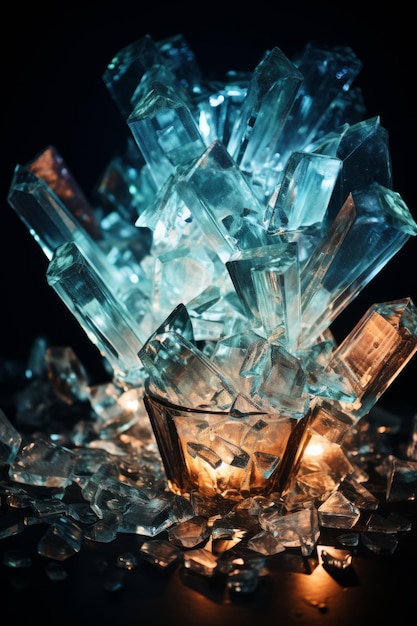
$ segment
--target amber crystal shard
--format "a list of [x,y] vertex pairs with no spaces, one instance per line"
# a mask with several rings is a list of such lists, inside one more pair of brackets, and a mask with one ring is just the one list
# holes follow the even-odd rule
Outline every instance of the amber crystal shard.
[[344,405],[343,409],[357,419],[368,413],[384,392],[393,382],[417,351],[417,308],[409,297],[396,301],[372,305],[354,328],[337,348],[329,364],[337,369],[345,377],[350,380],[357,393],[357,400],[352,406]]

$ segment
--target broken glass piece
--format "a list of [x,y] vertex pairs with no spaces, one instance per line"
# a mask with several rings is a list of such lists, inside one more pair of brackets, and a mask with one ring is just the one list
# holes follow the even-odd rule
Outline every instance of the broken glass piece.
[[304,557],[310,555],[316,545],[320,533],[317,509],[313,507],[309,507],[302,510],[289,513],[283,516],[279,511],[269,515],[261,514],[260,519],[261,526],[266,530],[276,535],[285,548],[300,548]]
[[216,557],[209,551],[203,548],[195,548],[184,552],[184,567],[189,570],[198,574],[208,577],[212,577],[216,571],[217,563]]
[[339,491],[334,491],[318,508],[319,522],[322,527],[352,528],[360,518],[360,510],[353,504]]
[[17,430],[7,417],[2,409],[0,409],[0,464],[9,465],[13,462],[20,449],[23,439],[22,435]]
[[379,499],[362,484],[358,482],[351,477],[347,476],[340,485],[340,491],[351,502],[360,509],[375,510],[379,507]]
[[83,534],[81,529],[77,524],[65,517],[61,517],[56,521],[52,523],[38,542],[37,549],[39,555],[45,557],[59,561],[63,561],[77,553],[81,550],[83,538]]
[[134,93],[140,80],[149,67],[157,63],[163,64],[164,60],[160,51],[150,35],[148,34],[138,40],[133,42],[117,52],[107,66],[103,74],[103,80],[112,97],[119,108],[120,112],[126,121],[131,112],[132,106],[131,100]]
[[165,397],[176,404],[201,409],[208,408],[224,410],[230,407],[236,394],[236,392],[227,377],[189,341],[174,331],[168,331],[163,333],[154,333],[139,351],[138,355],[152,383],[153,388],[157,389],[157,395]]
[[61,398],[64,402],[71,404],[76,401],[88,400],[88,378],[86,370],[73,351],[71,347],[48,346],[45,352],[45,362],[47,370],[47,375],[57,396]]
[[387,474],[387,479],[386,498],[388,502],[409,501],[414,501],[417,496],[417,462],[412,460],[407,461],[390,454],[387,460],[389,464],[389,470]]
[[72,471],[75,461],[75,456],[73,451],[62,447],[45,438],[40,438],[23,446],[9,467],[9,475],[11,479],[19,483],[24,483],[30,485],[52,487],[65,487],[71,484],[72,476]]
[[183,552],[180,548],[163,539],[154,539],[151,541],[146,541],[141,545],[140,550],[141,556],[147,561],[153,564],[163,570],[176,563],[181,560]]
[[259,575],[254,569],[245,569],[237,569],[228,574],[226,582],[227,588],[231,593],[240,595],[253,593],[257,589],[259,581]]
[[171,543],[177,546],[185,548],[194,548],[203,543],[210,535],[207,519],[201,516],[195,516],[187,520],[172,525],[168,530],[168,538]]
[[32,559],[30,555],[22,550],[8,550],[3,553],[3,564],[9,567],[16,568],[25,568],[30,567],[32,563]]
[[357,547],[359,543],[359,539],[360,537],[359,533],[353,532],[349,533],[345,533],[337,536],[337,541],[341,546],[350,547]]
[[165,530],[170,528],[174,521],[171,507],[164,497],[160,498],[156,497],[146,501],[129,504],[128,508],[124,511],[118,526],[118,532],[125,533],[132,533],[152,537],[157,535]]
[[250,538],[247,544],[249,548],[266,556],[269,556],[280,553],[286,549],[286,547],[280,538],[280,535],[269,531],[261,531]]
[[365,547],[373,553],[379,555],[392,555],[396,550],[398,546],[398,538],[394,536],[384,533],[369,533],[365,532],[360,535],[361,541]]
[[340,550],[336,555],[332,550],[332,552],[322,549],[319,553],[323,564],[325,567],[339,569],[343,570],[351,566],[352,562],[352,555],[349,553],[342,554]]

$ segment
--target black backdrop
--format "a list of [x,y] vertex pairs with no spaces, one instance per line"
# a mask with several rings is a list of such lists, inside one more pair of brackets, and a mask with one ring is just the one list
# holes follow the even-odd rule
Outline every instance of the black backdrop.
[[[264,51],[277,44],[289,57],[311,40],[350,45],[364,64],[358,83],[362,86],[369,116],[378,115],[389,132],[395,187],[417,218],[417,197],[415,189],[415,109],[412,94],[415,71],[414,17],[398,3],[387,14],[375,3],[371,11],[354,13],[347,3],[301,3],[257,2],[248,7],[241,2],[234,8],[224,2],[190,3],[116,3],[13,3],[0,21],[2,108],[1,122],[0,269],[1,300],[0,357],[25,358],[35,334],[46,333],[54,345],[71,345],[93,376],[101,377],[101,360],[79,326],[45,281],[46,259],[6,200],[15,164],[24,164],[50,143],[56,146],[87,195],[110,157],[124,124],[103,85],[101,75],[115,52],[147,33],[158,39],[182,32],[189,42],[205,72],[228,69],[253,69]],[[31,569],[32,583],[24,592],[9,583],[10,569],[0,565],[2,597],[0,617],[6,624],[26,624],[41,619],[44,624],[148,624],[251,625],[261,620],[263,624],[350,625],[357,622],[409,624],[416,585],[415,564],[416,546],[415,533],[400,539],[400,547],[395,557],[355,559],[355,581],[348,589],[333,582],[329,592],[329,612],[308,605],[308,594],[321,598],[328,588],[309,584],[309,576],[277,575],[267,579],[254,599],[240,604],[223,603],[184,584],[178,575],[168,576],[142,566],[137,568],[121,595],[105,594],[93,563],[96,544],[64,564],[69,573],[67,582],[47,584],[43,563]],[[340,335],[352,328],[369,304],[410,296],[417,302],[416,265],[417,241],[412,240],[349,307],[336,326]],[[402,373],[381,400],[396,410],[402,403],[416,411],[417,357]],[[122,534],[118,543],[100,544],[98,552],[114,562],[121,549],[137,551],[135,539]],[[38,536],[36,526],[2,543],[2,548],[16,548]]]
[[[152,6],[139,2],[112,3],[32,4],[23,8],[16,4],[1,21],[2,81],[0,235],[0,272],[1,301],[0,356],[25,357],[35,334],[46,333],[54,345],[71,345],[95,379],[102,377],[101,360],[76,321],[46,283],[45,273],[47,262],[40,249],[6,201],[15,164],[24,164],[49,144],[54,144],[88,196],[126,127],[102,82],[102,73],[115,52],[148,32],[156,40],[178,33],[184,34],[206,74],[225,69],[254,69],[264,51],[276,45],[289,57],[311,40],[350,45],[364,64],[357,82],[363,89],[368,116],[380,115],[382,124],[389,132],[395,188],[417,218],[417,195],[415,189],[415,152],[416,126],[411,86],[414,80],[414,43],[408,35],[413,22],[408,10],[387,14],[380,9],[354,14],[326,3],[290,4],[256,2],[252,7],[222,3],[156,3]],[[335,325],[335,332],[340,337],[354,325],[370,304],[410,296],[417,302],[416,260],[417,242],[413,238],[348,308]],[[417,363],[415,358],[382,398],[386,406],[401,403],[416,405],[415,390]]]

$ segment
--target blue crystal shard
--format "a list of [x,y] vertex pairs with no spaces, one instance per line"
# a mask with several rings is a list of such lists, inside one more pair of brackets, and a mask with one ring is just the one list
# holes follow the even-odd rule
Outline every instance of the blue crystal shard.
[[201,94],[193,99],[195,114],[201,134],[207,146],[217,139],[227,146],[233,129],[240,117],[240,108],[246,96],[247,90],[252,76],[251,72],[244,71],[238,72],[229,70],[223,80],[207,81]]
[[303,79],[301,72],[292,64],[279,48],[276,47],[266,53],[254,71],[244,99],[240,108],[240,113],[233,127],[227,148],[231,156],[243,171],[257,178],[262,175],[262,170],[272,159],[273,155],[272,150],[275,146]]
[[267,227],[268,234],[276,234],[287,230],[292,231],[316,224],[321,224],[326,214],[329,202],[339,176],[342,166],[341,159],[321,154],[298,152],[293,152],[288,160],[276,195],[268,210],[271,214]]
[[236,252],[229,259],[226,264],[235,289],[253,323],[253,328],[262,327],[267,337],[271,338],[292,349],[296,349],[301,325],[300,290],[298,252],[297,246],[294,242],[287,244],[278,244]]
[[[284,127],[277,141],[276,151],[280,156],[280,160],[284,165],[292,151],[301,150],[316,138],[320,133],[323,119],[340,95],[348,92],[354,80],[362,69],[362,64],[349,47],[337,46],[332,47],[318,46],[313,43],[308,43],[305,47],[298,59],[294,59],[294,64],[301,73],[304,79]],[[341,121],[350,123],[350,116]]]
[[193,51],[186,40],[183,34],[178,33],[164,39],[157,41],[156,46],[163,59],[165,64],[172,72],[184,90],[188,93],[190,97],[198,96],[203,90],[205,81],[200,67],[196,57]]
[[215,140],[195,163],[179,172],[177,187],[178,192],[205,233],[208,245],[212,247],[223,261],[227,261],[233,251],[256,247],[266,244],[266,235],[262,222],[264,209],[253,192],[248,182],[221,142]]
[[[417,235],[417,226],[409,210],[399,194],[376,183],[372,183],[367,189],[354,192],[352,198],[355,209],[355,219],[345,235],[321,279],[320,286],[302,311],[302,336],[301,345],[309,343],[319,336],[371,280],[392,258],[400,250],[410,237]],[[308,280],[306,271],[303,280]],[[311,281],[316,278],[310,275]]]
[[151,36],[148,34],[140,39],[128,45],[116,53],[106,68],[103,74],[103,80],[112,97],[117,105],[125,121],[130,114],[132,109],[131,99],[141,78],[148,68],[157,63],[163,64],[164,60]]
[[162,185],[178,165],[182,165],[200,156],[205,151],[205,145],[201,137],[196,123],[190,110],[172,88],[159,82],[154,82],[151,88],[142,99],[138,101],[127,122],[155,181],[157,186]]
[[[388,141],[388,134],[385,128],[381,126],[379,116],[358,122],[348,128],[340,136],[340,141],[337,147],[336,156],[341,159],[343,166],[326,218],[328,222],[337,212],[350,193],[355,190],[363,189],[376,182],[388,189],[392,189],[392,170],[391,159]],[[372,153],[372,167],[369,167],[369,157]]]
[[142,380],[142,365],[137,355],[146,338],[142,330],[108,285],[75,244],[70,242],[57,247],[47,269],[47,281],[69,308],[92,342],[107,359],[112,367],[116,376],[124,384],[139,384]]

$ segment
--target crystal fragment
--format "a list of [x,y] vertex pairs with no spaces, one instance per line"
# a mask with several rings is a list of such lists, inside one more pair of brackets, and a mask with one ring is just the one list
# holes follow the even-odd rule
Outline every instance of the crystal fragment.
[[161,186],[174,171],[177,166],[187,163],[201,155],[206,147],[190,110],[170,86],[155,81],[144,97],[137,102],[127,121],[129,126],[141,152],[144,157],[157,186]]
[[313,507],[290,513],[284,516],[279,512],[268,514],[263,513],[260,517],[260,525],[267,531],[277,536],[281,544],[286,548],[300,548],[303,555],[306,556],[310,555],[316,544],[320,534],[319,523],[317,510]]
[[196,162],[190,166],[182,168],[178,175],[177,189],[193,216],[199,223],[207,239],[207,243],[218,255],[222,261],[226,262],[232,252],[254,247],[259,247],[267,242],[262,222],[263,216],[263,207],[257,199],[245,177],[220,141],[216,140],[210,145]]
[[217,558],[210,552],[203,548],[195,548],[184,552],[184,567],[189,570],[203,576],[211,578],[215,573],[217,565]]
[[238,569],[228,574],[226,582],[228,590],[234,594],[240,595],[253,593],[257,589],[259,581],[259,575],[254,569]]
[[398,537],[383,533],[368,533],[366,532],[361,534],[361,541],[366,548],[373,553],[379,555],[392,555],[396,550],[398,546]]
[[311,154],[303,152],[293,152],[287,162],[279,186],[277,194],[273,195],[273,202],[268,205],[268,215],[267,232],[274,235],[287,231],[295,231],[302,228],[322,223],[326,214],[329,202],[342,167],[340,159],[320,154]]
[[30,161],[27,165],[28,170],[36,176],[44,180],[79,223],[82,225],[93,240],[100,240],[102,236],[101,229],[97,213],[91,205],[61,155],[58,151],[55,146],[48,146],[34,159]]
[[151,379],[161,390],[159,395],[166,396],[172,401],[179,405],[199,408],[210,407],[222,410],[229,408],[236,393],[226,376],[189,341],[177,333],[172,331],[152,335],[139,352],[139,357]]
[[254,328],[261,324],[267,337],[272,337],[291,349],[296,349],[301,323],[299,266],[297,247],[295,243],[288,244],[278,244],[236,252],[232,254],[226,263],[226,267],[231,277],[235,289],[247,312],[254,319]]
[[320,285],[306,308],[302,309],[302,323],[305,328],[309,343],[319,336],[371,280],[392,258],[403,246],[411,236],[417,234],[417,227],[408,208],[399,194],[376,183],[372,183],[368,188],[351,193],[355,208],[355,219],[332,258],[329,266],[322,278]]
[[172,510],[170,504],[162,497],[155,497],[147,501],[130,504],[124,513],[117,530],[122,533],[132,533],[146,536],[153,537],[170,528],[174,521]]
[[404,299],[371,306],[354,328],[345,338],[336,350],[329,364],[339,370],[344,376],[350,380],[357,392],[358,400],[350,406],[346,404],[343,409],[357,419],[367,414],[381,396],[417,351],[417,334],[416,329],[417,309],[409,297]]
[[266,53],[255,69],[247,88],[245,96],[241,104],[239,117],[235,121],[227,147],[229,153],[242,170],[256,179],[262,173],[262,167],[271,159],[271,150],[275,145],[289,113],[295,97],[303,81],[303,77],[301,73],[290,61],[279,48],[275,47]]
[[340,550],[336,555],[333,550],[330,552],[324,549],[320,550],[320,555],[323,565],[328,568],[333,568],[342,570],[347,568],[351,566],[352,562],[352,555],[349,553],[340,553]]
[[32,560],[30,555],[22,550],[6,550],[3,555],[3,564],[9,567],[16,568],[26,568],[32,566]]
[[207,519],[201,516],[195,516],[187,520],[173,525],[168,530],[168,538],[171,543],[180,547],[187,548],[194,548],[208,539],[210,532],[207,521]]
[[335,491],[318,507],[318,513],[320,525],[324,527],[346,528],[349,529],[353,527],[359,519],[360,515],[360,510],[345,497],[341,492]]
[[[286,123],[278,139],[275,149],[280,155],[280,159],[285,162],[291,152],[301,149],[309,143],[320,134],[324,120],[330,121],[326,114],[328,110],[341,94],[348,92],[354,80],[362,69],[362,64],[351,48],[344,46],[334,46],[318,45],[313,42],[309,42],[292,62],[303,76],[303,82],[297,94]],[[343,122],[350,122],[344,111]],[[341,125],[338,120],[337,126]]]
[[88,378],[87,373],[83,365],[70,347],[50,346],[46,349],[45,356],[45,363],[49,380],[51,381],[54,392],[64,401],[70,404],[76,401],[84,401],[89,399],[88,386]]
[[75,523],[63,517],[51,524],[38,542],[37,551],[39,555],[59,561],[64,561],[80,551],[82,546],[83,536],[81,528]]
[[389,470],[387,476],[386,498],[388,502],[413,501],[417,498],[417,462],[412,460],[408,461],[397,457],[393,455],[388,456]]
[[65,487],[71,484],[72,476],[72,471],[75,461],[74,453],[70,450],[57,445],[46,439],[38,439],[27,444],[22,448],[9,467],[9,475],[11,479],[19,483],[50,487]]
[[249,548],[266,556],[271,556],[279,553],[285,550],[287,548],[281,540],[279,533],[276,534],[269,531],[261,531],[250,538],[247,544]]
[[[392,170],[387,131],[381,126],[379,115],[375,117],[357,122],[348,128],[341,138],[336,154],[342,160],[343,165],[339,181],[339,188],[336,197],[340,205],[353,189],[363,189],[376,182],[388,189],[392,189]],[[373,156],[372,168],[365,166],[371,152]],[[329,216],[333,213],[330,207]]]
[[108,64],[103,74],[103,80],[113,99],[118,106],[122,116],[126,120],[130,114],[132,109],[131,99],[141,78],[148,68],[157,63],[163,64],[163,58],[159,49],[150,35],[146,34],[145,36],[134,42],[126,46],[117,52]]
[[163,570],[178,562],[182,557],[182,550],[170,542],[163,539],[154,539],[151,541],[145,541],[140,548],[140,553],[143,558],[154,565]]
[[48,283],[66,303],[91,340],[108,360],[115,372],[115,376],[128,382],[136,383],[142,380],[141,373],[142,365],[137,356],[144,342],[142,332],[127,310],[120,306],[120,302],[110,290],[108,285],[89,263],[75,244],[71,243],[66,243],[56,249],[47,270],[47,277]]
[[0,409],[0,464],[8,465],[13,462],[20,449],[23,439],[22,435],[21,435],[10,421],[2,409]]

